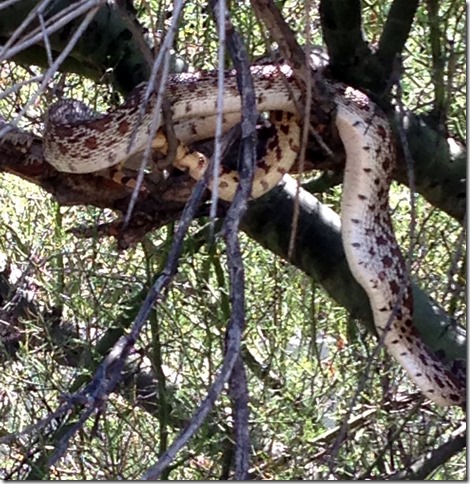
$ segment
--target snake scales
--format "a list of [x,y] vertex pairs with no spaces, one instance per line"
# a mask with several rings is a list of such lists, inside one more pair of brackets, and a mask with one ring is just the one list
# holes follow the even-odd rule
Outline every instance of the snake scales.
[[[341,84],[324,81],[333,94],[337,106],[336,125],[346,152],[346,160],[341,211],[343,244],[350,269],[369,297],[377,330],[390,354],[401,364],[424,394],[440,406],[463,405],[466,397],[466,384],[446,368],[424,343],[412,322],[413,302],[410,284],[402,255],[395,238],[389,212],[388,195],[395,158],[395,147],[386,117],[365,95]],[[109,169],[146,148],[157,94],[151,95],[146,110],[141,110],[145,85],[133,91],[124,104],[104,115],[95,117],[86,109],[67,115],[67,104],[59,104],[50,110],[44,137],[45,158],[60,171],[74,173],[90,173]],[[271,119],[276,133],[268,143],[266,155],[258,162],[254,175],[252,198],[259,197],[275,186],[295,161],[299,150],[301,129],[298,108],[302,96],[287,66],[258,66],[252,68],[259,111],[273,112]],[[173,164],[179,169],[188,169],[192,178],[199,179],[207,167],[207,160],[203,155],[189,151],[185,146],[195,141],[214,136],[217,93],[217,80],[213,74],[184,74],[173,77],[168,84],[166,95],[170,102],[175,132],[180,143]],[[234,73],[227,73],[225,79],[224,106],[224,125],[226,129],[239,122],[241,106]],[[230,201],[237,186],[238,174],[234,171],[220,172],[219,197]],[[160,130],[152,141],[153,148],[166,152],[167,139]]]

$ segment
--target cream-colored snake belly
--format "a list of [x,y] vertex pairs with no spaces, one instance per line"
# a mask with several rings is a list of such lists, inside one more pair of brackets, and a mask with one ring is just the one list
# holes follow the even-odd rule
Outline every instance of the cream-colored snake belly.
[[[466,384],[451,373],[423,342],[412,322],[413,304],[410,283],[399,247],[395,239],[388,206],[388,195],[392,169],[396,160],[394,143],[386,117],[366,96],[340,83],[330,84],[325,80],[332,92],[337,106],[336,125],[346,152],[346,161],[341,212],[343,241],[346,255],[352,273],[369,297],[377,330],[390,354],[401,364],[424,394],[439,405],[462,405],[466,397]],[[61,171],[75,173],[97,172],[123,162],[132,155],[143,150],[149,141],[149,131],[157,95],[151,96],[147,108],[140,114],[144,90],[143,86],[136,89],[122,106],[100,117],[85,119],[89,114],[86,110],[70,122],[64,121],[63,104],[51,109],[44,137],[44,148],[47,161]],[[254,176],[252,198],[259,197],[275,186],[295,161],[300,145],[300,119],[297,108],[302,96],[286,66],[258,66],[252,68],[259,111],[283,111],[271,117],[277,134],[269,143],[266,156],[259,162]],[[198,153],[190,153],[183,145],[214,136],[217,95],[217,79],[213,74],[177,75],[168,84],[166,95],[170,103],[176,135],[182,144],[173,163],[177,168],[188,169],[194,179],[200,178],[207,167],[207,159]],[[227,73],[225,79],[224,106],[225,125],[227,129],[239,121],[241,106],[234,73]],[[220,174],[219,196],[230,201],[237,187],[238,175],[235,171]],[[152,142],[155,148],[166,151],[166,137],[160,132]]]

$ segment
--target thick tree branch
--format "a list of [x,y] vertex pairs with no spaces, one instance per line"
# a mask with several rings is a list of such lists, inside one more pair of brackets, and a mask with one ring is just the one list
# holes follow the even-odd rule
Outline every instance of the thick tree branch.
[[[356,282],[349,270],[341,242],[339,217],[335,212],[321,204],[316,198],[304,191],[300,191],[299,204],[300,211],[296,244],[293,258],[289,260],[287,255],[290,238],[292,216],[294,209],[296,189],[296,181],[285,176],[281,185],[263,197],[252,202],[241,227],[255,240],[268,249],[292,263],[320,283],[330,296],[343,306],[355,317],[365,323],[369,329],[373,328],[372,316],[367,296],[361,287]],[[415,283],[413,289],[415,304],[414,323],[420,331],[425,342],[435,351],[441,350],[448,359],[466,358],[466,342],[465,331],[448,318],[445,312],[426,295]]]
[[[139,47],[139,40],[134,37],[126,22],[107,2],[98,12],[85,33],[61,67],[65,72],[74,72],[97,81],[112,72],[112,79],[118,89],[124,93],[128,93],[138,84],[147,79],[150,73],[149,66]],[[15,30],[37,4],[37,0],[23,0],[3,9],[0,16],[0,45],[5,45]],[[11,60],[23,65],[37,65],[43,67],[48,67],[48,61],[46,51],[42,45],[34,45],[13,56]],[[54,56],[59,54],[82,19],[78,17],[63,28],[48,38]],[[70,5],[69,1],[63,0],[58,2],[53,2],[51,7],[43,14],[46,20]],[[26,33],[37,26],[39,22],[35,19]]]
[[383,67],[387,76],[390,77],[393,69],[395,60],[402,52],[409,35],[415,14],[419,4],[419,0],[394,0],[392,4],[379,41],[379,46],[376,55],[380,63]]
[[330,62],[334,68],[338,68],[342,67],[348,70],[357,63],[361,55],[371,55],[369,47],[363,37],[362,22],[362,14],[361,5],[359,0],[353,0],[346,2],[335,0],[322,0],[320,3],[320,14],[322,25],[323,37],[327,45]]
[[363,35],[362,26],[362,12],[359,0],[346,2],[339,0],[321,0],[320,5],[320,13],[323,36],[326,43],[330,61],[329,67],[335,77],[356,87],[364,89],[381,97],[384,92],[388,77],[383,66],[374,55]]
[[[424,116],[408,113],[403,127],[412,159],[416,192],[423,196],[429,203],[450,215],[461,223],[465,223],[467,192],[466,188],[467,154],[466,148],[450,138],[448,139],[427,123]],[[394,175],[395,179],[407,186],[409,182],[404,157],[400,155],[398,165]],[[395,122],[392,117],[391,122],[393,127]]]

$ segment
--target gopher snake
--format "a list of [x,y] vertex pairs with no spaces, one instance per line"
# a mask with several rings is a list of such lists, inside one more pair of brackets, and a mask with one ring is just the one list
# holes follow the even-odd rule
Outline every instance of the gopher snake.
[[[337,107],[336,126],[345,148],[346,160],[341,213],[343,242],[348,263],[354,276],[369,297],[377,330],[389,352],[405,369],[424,394],[438,405],[461,405],[465,400],[466,384],[452,374],[423,342],[412,322],[413,304],[411,289],[404,262],[394,235],[389,213],[388,192],[395,160],[395,146],[386,116],[364,95],[342,84],[325,82],[334,96]],[[107,169],[124,161],[145,148],[157,95],[151,96],[145,113],[140,112],[145,87],[134,90],[124,104],[107,114],[90,119],[86,109],[69,122],[64,117],[64,105],[59,105],[50,111],[44,139],[45,158],[60,171],[74,173],[89,173]],[[302,96],[287,66],[258,66],[252,68],[259,111],[283,111],[271,117],[277,135],[268,143],[266,156],[258,162],[254,177],[252,198],[259,197],[275,186],[296,160],[300,142],[300,118],[297,108]],[[177,168],[188,169],[192,178],[199,179],[207,167],[207,160],[202,154],[189,152],[185,145],[214,135],[217,92],[216,76],[209,74],[188,74],[172,77],[167,88],[176,136],[181,142],[173,163]],[[224,124],[227,129],[239,121],[241,106],[234,73],[227,73],[225,80],[224,105]],[[219,175],[219,196],[230,201],[237,186],[238,173],[231,171]],[[153,147],[163,152],[167,150],[167,138],[159,131],[152,143]]]

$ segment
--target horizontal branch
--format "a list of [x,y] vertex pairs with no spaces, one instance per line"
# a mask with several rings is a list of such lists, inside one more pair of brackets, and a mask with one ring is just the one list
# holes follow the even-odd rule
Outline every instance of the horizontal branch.
[[[289,259],[288,252],[294,209],[297,184],[291,177],[284,177],[283,182],[275,189],[263,197],[251,203],[242,225],[247,234],[266,248],[290,262],[320,283],[329,295],[371,330],[373,326],[372,314],[367,296],[351,274],[345,257],[341,241],[339,216],[333,211],[322,204],[313,195],[301,190],[299,198],[299,221],[293,257]],[[414,323],[422,335],[424,341],[435,351],[441,350],[447,359],[466,359],[466,332],[448,317],[444,310],[431,300],[423,290],[415,283],[413,287],[415,302]]]

